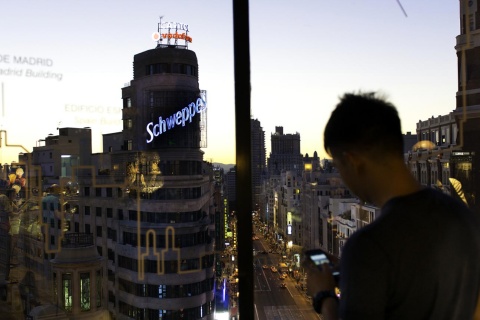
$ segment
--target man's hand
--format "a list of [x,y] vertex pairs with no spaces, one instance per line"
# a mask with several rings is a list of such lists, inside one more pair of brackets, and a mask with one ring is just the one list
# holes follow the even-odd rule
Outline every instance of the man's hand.
[[317,292],[322,291],[331,290],[335,290],[336,284],[332,272],[331,267],[327,264],[323,264],[320,269],[312,263],[306,263],[307,279],[307,293],[313,297]]
[[[320,268],[315,265],[310,261],[306,261],[304,265],[306,269],[307,275],[307,293],[313,298],[318,292],[323,291],[331,291],[335,292],[336,283],[332,273],[332,269],[328,263],[322,264]],[[321,305],[321,309],[324,319],[329,320],[334,320],[338,319],[338,303],[336,299],[330,298],[326,298]]]

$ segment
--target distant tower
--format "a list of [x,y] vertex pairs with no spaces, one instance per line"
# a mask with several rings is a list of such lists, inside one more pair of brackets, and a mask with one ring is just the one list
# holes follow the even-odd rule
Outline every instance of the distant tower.
[[227,196],[228,206],[230,211],[235,211],[236,209],[236,166],[232,168],[225,174],[225,180]]
[[300,173],[303,168],[303,160],[302,155],[300,152],[300,135],[298,132],[294,134],[283,134],[283,127],[280,126],[276,128],[275,133],[271,134],[271,152],[268,161],[268,171],[270,176],[277,175],[282,171],[295,171]]
[[261,125],[259,120],[255,119],[251,119],[251,139],[252,173],[253,199],[252,208],[256,208],[261,204],[262,185],[266,172],[266,158],[265,137],[265,133]]

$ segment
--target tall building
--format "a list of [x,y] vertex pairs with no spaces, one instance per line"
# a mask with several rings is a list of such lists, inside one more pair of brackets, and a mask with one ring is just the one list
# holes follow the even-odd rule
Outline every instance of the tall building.
[[[104,152],[92,155],[90,166],[82,167],[72,174],[79,187],[78,214],[72,217],[70,226],[72,231],[93,235],[96,250],[106,261],[107,284],[104,290],[110,314],[117,319],[213,319],[214,309],[214,265],[215,208],[212,166],[204,161],[202,148],[206,142],[206,92],[199,89],[197,56],[184,45],[179,45],[177,39],[163,43],[162,24],[158,26],[161,36],[156,48],[135,55],[133,61],[133,78],[122,90],[123,107],[122,111],[123,131],[104,135]],[[180,34],[185,26],[178,24],[173,29],[170,22],[167,33]]]
[[455,48],[457,53],[458,67],[458,90],[456,96],[456,108],[460,109],[466,106],[468,112],[478,112],[480,105],[480,93],[477,92],[480,87],[480,21],[480,0],[460,0],[460,34],[456,38],[456,44]]
[[[463,154],[456,153],[454,164],[454,171],[452,175],[462,180],[464,185],[471,190],[467,191],[473,195],[472,200],[476,198],[480,192],[480,180],[470,173],[477,172],[480,167],[480,159],[477,154],[480,154],[480,141],[478,137],[480,133],[480,14],[480,0],[459,0],[460,8],[460,34],[456,38],[456,44],[455,48],[457,53],[458,67],[458,90],[456,96],[456,108],[454,112],[455,117],[459,130],[457,145]],[[480,212],[480,204],[478,201],[472,201],[471,206],[476,212]]]
[[233,166],[225,175],[225,179],[227,198],[229,210],[230,212],[236,210],[236,166]]
[[303,162],[302,155],[300,152],[300,135],[298,132],[294,134],[283,134],[283,127],[280,126],[276,128],[275,133],[271,134],[271,150],[268,162],[268,171],[269,175],[277,175],[282,171],[295,171],[299,173],[303,170]]
[[[38,140],[37,146],[33,148],[32,156],[33,154],[32,164],[40,168],[42,180],[41,181],[43,185],[34,186],[41,189],[52,184],[60,184],[60,177],[72,176],[72,167],[79,166],[89,165],[91,161],[92,149],[91,128],[77,128],[65,127],[63,128],[58,128],[58,135],[51,134],[43,139]],[[38,171],[33,168],[30,168],[29,176],[30,180],[34,181]]]
[[[197,55],[184,45],[159,42],[156,48],[135,55],[133,63],[133,80],[122,89],[122,108],[123,130],[103,136],[104,152],[91,154],[91,134],[89,128],[60,128],[58,136],[47,136],[44,145],[33,148],[32,163],[28,171],[32,187],[49,192],[35,209],[34,228],[25,227],[25,235],[21,240],[22,256],[35,273],[47,279],[56,306],[69,318],[77,318],[88,309],[91,318],[107,319],[104,313],[107,309],[113,319],[213,319],[215,266],[214,248],[215,228],[215,205],[222,201],[218,194],[215,199],[213,167],[204,161],[202,148],[206,142],[206,92],[199,89]],[[92,257],[83,261],[74,258],[80,251]]]
[[262,197],[263,182],[266,176],[266,158],[265,137],[265,133],[261,125],[259,120],[255,119],[251,119],[251,150],[252,184],[253,193],[252,202],[252,208],[256,208],[260,210],[264,206],[260,205],[265,201]]

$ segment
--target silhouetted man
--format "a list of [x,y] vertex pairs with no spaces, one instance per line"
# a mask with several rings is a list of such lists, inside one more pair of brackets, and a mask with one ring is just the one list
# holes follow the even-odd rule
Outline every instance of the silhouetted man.
[[479,294],[480,282],[480,223],[478,218],[461,202],[439,191],[424,187],[417,182],[404,162],[401,124],[395,106],[372,93],[364,94],[345,94],[331,115],[324,132],[324,146],[349,189],[363,201],[381,208],[381,215],[370,224],[356,231],[349,239],[343,249],[340,264],[340,301],[332,294],[335,284],[328,264],[317,269],[308,263],[308,289],[313,298],[314,307],[323,314],[325,319],[366,319],[370,320],[383,319],[472,319]]

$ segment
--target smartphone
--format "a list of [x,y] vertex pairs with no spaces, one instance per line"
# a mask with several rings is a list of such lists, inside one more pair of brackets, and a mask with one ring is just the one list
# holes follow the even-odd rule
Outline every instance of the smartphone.
[[339,272],[330,260],[324,250],[318,249],[311,249],[313,250],[309,250],[305,251],[305,256],[310,260],[320,269],[322,264],[327,263],[332,267],[332,273],[334,277],[338,277],[339,276]]

